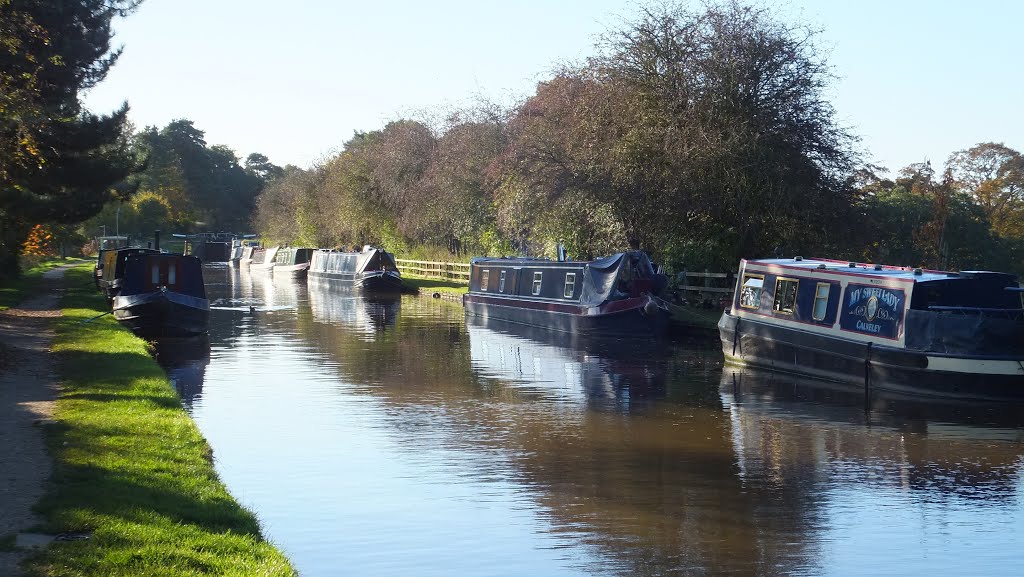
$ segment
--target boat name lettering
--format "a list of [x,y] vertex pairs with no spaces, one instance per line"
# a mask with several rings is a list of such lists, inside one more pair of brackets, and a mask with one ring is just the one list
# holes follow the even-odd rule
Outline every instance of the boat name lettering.
[[853,289],[850,293],[849,305],[857,304],[860,300],[869,298],[873,296],[884,303],[891,309],[899,308],[902,298],[896,294],[883,288],[875,287],[864,287]]

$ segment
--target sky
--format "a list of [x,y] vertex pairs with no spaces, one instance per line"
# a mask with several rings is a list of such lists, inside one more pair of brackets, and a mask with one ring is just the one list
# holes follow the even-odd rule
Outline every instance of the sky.
[[[109,112],[127,99],[135,126],[160,126],[185,117],[206,133],[207,143],[228,145],[242,158],[253,152],[265,153],[274,164],[306,166],[338,150],[357,131],[377,130],[395,118],[466,103],[479,96],[506,104],[526,97],[562,63],[591,56],[600,34],[623,27],[637,14],[638,3],[621,0],[390,1],[310,0],[145,0],[136,13],[115,22],[115,43],[124,46],[122,57],[103,83],[86,95],[85,104],[95,112]],[[1024,3],[1013,0],[857,0],[788,0],[766,3],[782,20],[802,22],[822,31],[818,39],[836,78],[826,95],[835,107],[837,121],[859,137],[865,160],[894,171],[909,164],[929,160],[938,171],[950,154],[982,142],[1000,142],[1024,152],[1024,41],[1018,27],[1024,20]]]

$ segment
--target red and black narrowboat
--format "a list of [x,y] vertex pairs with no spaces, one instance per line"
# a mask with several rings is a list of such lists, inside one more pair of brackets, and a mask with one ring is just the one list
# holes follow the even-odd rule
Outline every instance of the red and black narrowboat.
[[113,313],[115,318],[142,338],[186,337],[208,333],[209,324],[209,304],[206,296],[200,259],[196,257],[161,253],[131,254],[125,261],[125,272],[120,293],[113,299]]

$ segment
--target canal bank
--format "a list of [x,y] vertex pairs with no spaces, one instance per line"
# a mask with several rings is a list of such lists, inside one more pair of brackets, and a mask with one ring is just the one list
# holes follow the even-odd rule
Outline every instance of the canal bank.
[[[179,399],[145,343],[120,327],[110,316],[101,316],[109,310],[90,282],[91,268],[77,267],[66,272],[61,316],[50,323],[55,333],[50,355],[55,367],[59,392],[52,418],[42,421],[46,445],[53,460],[52,473],[36,509],[41,515],[32,528],[38,535],[59,537],[26,560],[26,575],[176,575],[213,574],[236,575],[295,575],[294,569],[281,552],[263,538],[257,518],[233,499],[214,471],[210,447],[182,408]],[[25,554],[8,538],[3,548],[16,556]]]

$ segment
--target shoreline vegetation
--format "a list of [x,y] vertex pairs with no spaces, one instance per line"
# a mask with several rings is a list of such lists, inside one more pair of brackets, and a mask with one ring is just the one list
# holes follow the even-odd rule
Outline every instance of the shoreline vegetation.
[[[107,307],[91,283],[92,269],[84,265],[67,269],[62,307],[63,316],[54,322],[56,337],[53,345],[61,388],[53,423],[46,427],[47,444],[55,466],[49,489],[36,508],[47,519],[38,531],[81,538],[55,541],[26,562],[29,576],[81,576],[194,575],[198,574],[291,576],[297,574],[286,557],[262,536],[257,517],[235,501],[215,472],[211,449],[181,405],[180,399],[145,343],[121,327],[111,316],[101,316]],[[39,274],[28,274],[24,281],[29,284]]]

